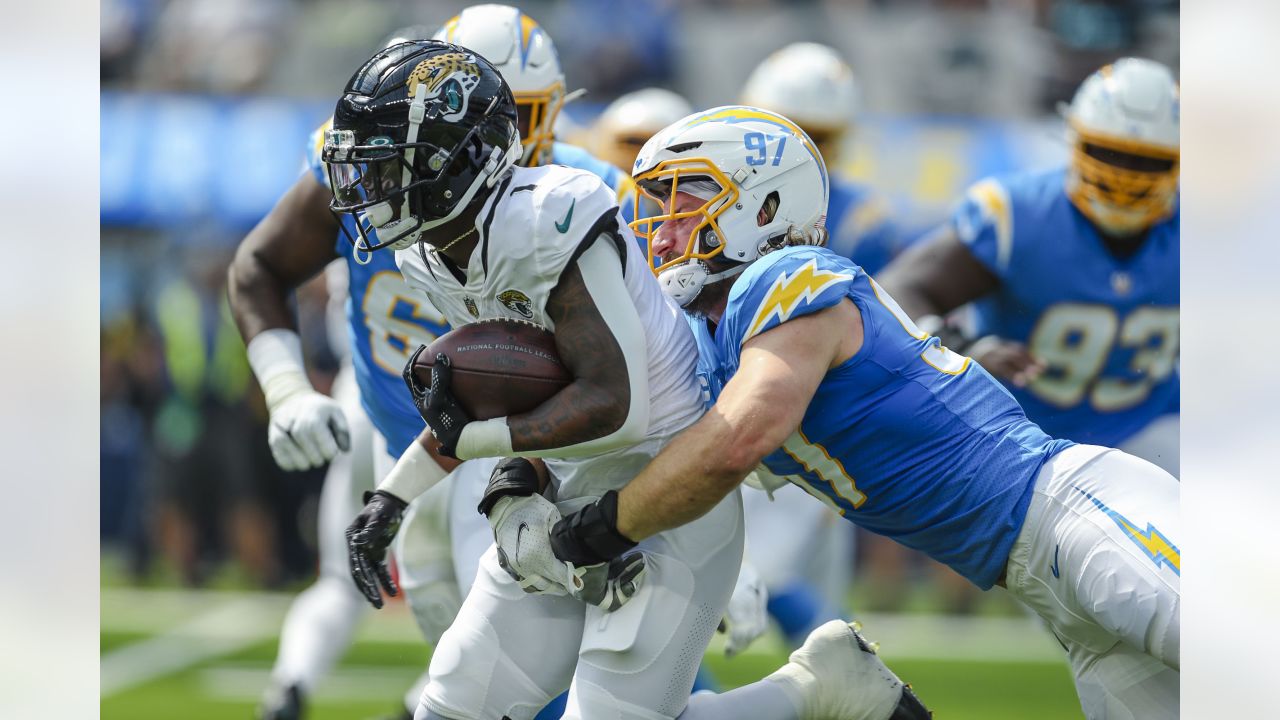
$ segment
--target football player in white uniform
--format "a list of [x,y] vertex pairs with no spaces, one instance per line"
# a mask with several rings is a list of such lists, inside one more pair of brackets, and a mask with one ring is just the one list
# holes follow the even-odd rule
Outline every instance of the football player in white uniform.
[[[516,168],[521,152],[513,97],[495,70],[478,54],[442,42],[417,42],[394,46],[374,56],[353,76],[340,100],[324,144],[336,211],[356,217],[357,245],[373,250],[368,231],[375,228],[381,245],[395,247],[402,274],[456,325],[484,318],[517,318],[555,330],[559,353],[575,377],[570,386],[530,413],[482,421],[470,420],[449,393],[449,359],[437,355],[430,389],[407,377],[418,408],[431,428],[391,472],[347,532],[358,583],[371,599],[394,587],[382,562],[406,504],[443,477],[439,467],[410,457],[430,450],[456,458],[504,457],[480,503],[504,552],[490,549],[456,620],[435,649],[418,719],[528,718],[567,686],[570,694],[566,717],[673,718],[682,714],[700,657],[727,604],[742,554],[741,499],[732,492],[699,520],[651,539],[612,562],[584,568],[550,562],[550,528],[564,510],[603,506],[675,434],[702,414],[691,335],[675,307],[666,301],[623,223],[612,191],[592,175],[557,166]],[[813,643],[787,674],[760,684],[756,717],[822,717],[826,708],[806,707],[814,685],[854,684],[866,718],[888,718],[908,692],[872,653],[863,651],[852,628],[841,624]],[[543,489],[538,468],[523,456],[544,457],[551,484]],[[741,717],[710,710],[685,717]]]

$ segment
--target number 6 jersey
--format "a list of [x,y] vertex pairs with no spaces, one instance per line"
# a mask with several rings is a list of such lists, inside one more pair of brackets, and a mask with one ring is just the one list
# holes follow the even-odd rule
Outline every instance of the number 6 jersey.
[[994,335],[1023,343],[1048,369],[1025,388],[1008,387],[1030,417],[1053,436],[1113,447],[1127,440],[1158,416],[1179,411],[1179,213],[1152,226],[1139,250],[1126,259],[1118,259],[1107,250],[1095,228],[1071,203],[1064,190],[1064,169],[981,181],[972,187],[953,218],[957,235],[977,259],[1001,280],[996,291],[975,303],[977,335]]

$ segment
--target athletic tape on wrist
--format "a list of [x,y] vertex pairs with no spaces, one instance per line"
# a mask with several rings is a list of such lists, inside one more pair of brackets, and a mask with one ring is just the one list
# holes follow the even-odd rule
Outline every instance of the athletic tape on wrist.
[[447,476],[447,472],[432,458],[430,453],[415,439],[398,460],[393,468],[378,486],[378,490],[392,495],[408,503],[432,488]]
[[459,436],[455,450],[456,457],[461,460],[490,457],[505,457],[513,454],[511,433],[505,416],[503,417],[480,421],[473,421],[465,425]]
[[296,332],[282,328],[274,328],[259,333],[246,346],[248,361],[263,392],[269,410],[273,412],[279,405],[296,394],[313,390],[306,374],[300,339]]

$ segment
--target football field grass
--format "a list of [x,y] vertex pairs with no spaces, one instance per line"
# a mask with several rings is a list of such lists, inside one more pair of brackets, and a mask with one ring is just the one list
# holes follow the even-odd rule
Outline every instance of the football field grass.
[[[280,621],[291,597],[282,593],[103,589],[101,626],[102,680],[101,717],[105,720],[142,720],[251,718],[276,652]],[[1017,617],[959,619],[927,615],[865,615],[865,635],[882,643],[882,655],[898,674],[911,683],[940,720],[1054,720],[1081,717],[1061,650],[1031,618]],[[388,715],[430,658],[404,605],[395,602],[382,612],[369,612],[350,650],[310,700],[308,717],[317,720],[380,718]],[[759,679],[786,661],[786,651],[773,633],[733,660],[724,660],[718,638],[706,656],[705,666],[725,689]]]

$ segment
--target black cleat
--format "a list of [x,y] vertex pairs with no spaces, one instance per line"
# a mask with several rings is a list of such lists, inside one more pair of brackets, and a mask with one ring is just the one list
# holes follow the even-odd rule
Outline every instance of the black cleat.
[[258,711],[258,720],[300,720],[304,717],[303,712],[304,705],[302,692],[298,684],[294,684],[282,689],[273,688],[263,702]]
[[933,717],[933,713],[925,707],[914,692],[910,684],[903,684],[902,694],[898,704],[889,720],[929,720]]

